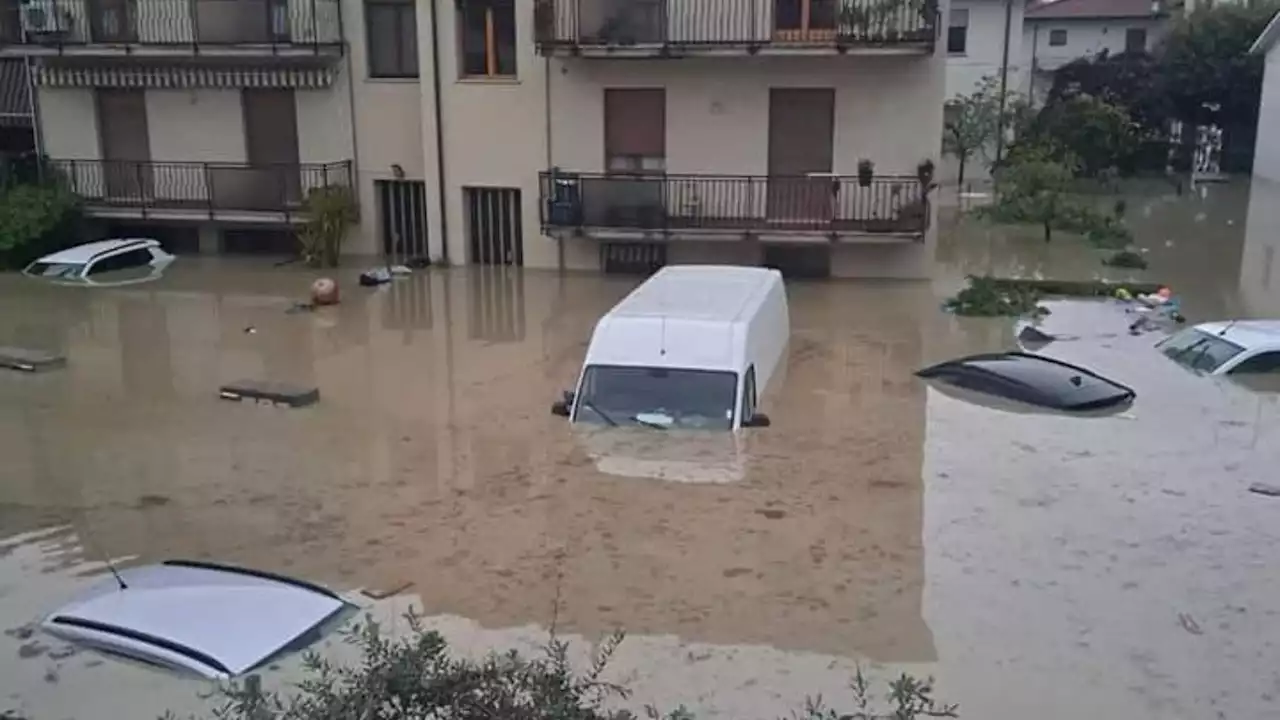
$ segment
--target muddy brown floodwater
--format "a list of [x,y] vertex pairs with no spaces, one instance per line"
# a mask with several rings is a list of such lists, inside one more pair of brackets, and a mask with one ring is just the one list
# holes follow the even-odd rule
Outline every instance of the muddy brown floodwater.
[[[1009,348],[1013,336],[1008,321],[962,321],[939,312],[938,302],[966,273],[988,271],[1093,276],[1103,270],[1092,252],[964,224],[947,226],[934,282],[790,283],[792,334],[787,372],[765,401],[774,426],[741,433],[739,471],[711,482],[667,481],[603,471],[585,441],[547,408],[574,379],[594,321],[636,283],[635,279],[479,268],[425,271],[376,290],[356,287],[354,270],[342,272],[343,304],[311,313],[286,313],[314,275],[253,260],[183,258],[157,283],[112,291],[57,288],[0,275],[0,343],[59,349],[71,358],[66,369],[44,375],[0,375],[0,527],[6,536],[62,524],[71,538],[23,565],[23,572],[82,574],[86,559],[198,557],[282,572],[344,588],[409,588],[429,615],[465,618],[486,632],[547,625],[591,640],[621,626],[636,640],[670,637],[681,661],[631,659],[646,702],[688,702],[709,717],[774,716],[816,691],[839,696],[843,675],[856,661],[938,675],[944,695],[973,718],[1279,717],[1280,560],[1274,558],[1280,502],[1246,493],[1247,484],[1271,476],[1280,458],[1276,397],[1147,363],[1152,339],[1114,335],[1127,321],[1108,307],[1064,308],[1055,322],[1083,337],[1061,353],[1109,369],[1139,392],[1139,404],[1121,417],[1084,420],[1000,412],[939,394],[912,376],[921,365],[965,352]],[[1142,194],[1129,207],[1157,274],[1180,287],[1192,317],[1276,313],[1269,286],[1240,272],[1280,226],[1248,212],[1248,187],[1224,187],[1205,199]],[[243,377],[315,384],[323,394],[318,406],[296,411],[219,401],[217,386]],[[69,707],[1,675],[0,698],[32,709]],[[5,615],[4,594],[20,594],[20,581],[0,575],[0,625],[10,627],[33,619]],[[719,673],[699,676],[690,668],[719,648],[734,648]],[[24,544],[0,545],[0,559]]]

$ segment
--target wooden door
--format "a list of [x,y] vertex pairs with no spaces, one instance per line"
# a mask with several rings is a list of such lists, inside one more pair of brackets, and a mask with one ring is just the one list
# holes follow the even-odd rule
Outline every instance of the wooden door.
[[774,10],[774,39],[781,42],[802,43],[831,43],[835,41],[838,16],[838,0],[773,0]]
[[769,175],[767,205],[768,218],[771,222],[797,224],[826,224],[832,220],[835,196],[831,175],[833,164],[834,89],[770,89],[768,165]]
[[149,137],[144,90],[131,90],[101,89],[96,91],[95,100],[103,163],[103,193],[106,200],[129,204],[140,204],[152,196],[152,167],[150,162]]
[[298,207],[302,199],[299,159],[296,106],[293,90],[284,89],[245,89],[242,94],[248,169],[223,170],[215,183],[215,200],[220,204],[233,203],[232,207],[267,210],[280,210]]

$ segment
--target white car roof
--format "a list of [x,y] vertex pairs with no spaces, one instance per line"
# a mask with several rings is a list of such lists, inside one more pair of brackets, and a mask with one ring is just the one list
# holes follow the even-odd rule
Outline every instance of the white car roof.
[[1280,349],[1280,320],[1240,320],[1238,321],[1217,321],[1204,323],[1194,326],[1197,330],[1220,337],[1225,340],[1251,351],[1274,349]]
[[181,664],[213,679],[232,677],[257,666],[348,605],[332,592],[318,586],[259,571],[193,561],[171,560],[160,564],[127,569],[119,572],[124,588],[110,576],[46,617],[41,626],[53,635],[133,656],[153,656],[160,665],[173,666],[175,655]]
[[40,258],[38,262],[47,263],[76,264],[84,264],[90,261],[94,257],[103,253],[132,246],[149,248],[159,246],[160,242],[154,239],[138,238],[118,238],[92,242],[65,249]]

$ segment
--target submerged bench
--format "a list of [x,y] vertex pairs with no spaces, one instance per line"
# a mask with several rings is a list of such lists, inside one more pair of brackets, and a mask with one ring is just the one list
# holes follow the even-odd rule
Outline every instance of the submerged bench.
[[0,367],[27,372],[34,372],[59,368],[66,364],[65,356],[37,350],[13,347],[0,347]]
[[319,401],[319,392],[317,388],[296,386],[285,383],[265,381],[243,380],[221,386],[219,390],[220,397],[227,400],[250,400],[288,406],[292,408],[306,407]]

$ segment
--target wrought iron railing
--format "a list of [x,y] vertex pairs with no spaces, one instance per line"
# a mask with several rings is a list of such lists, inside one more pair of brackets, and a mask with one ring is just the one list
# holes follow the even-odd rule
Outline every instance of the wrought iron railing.
[[639,175],[580,173],[557,170],[540,173],[542,225],[549,228],[605,228],[621,230],[683,230],[849,232],[920,235],[927,229],[929,214],[926,191],[917,177],[809,176],[805,177],[655,174]]
[[352,163],[348,161],[322,164],[244,164],[240,163],[78,160],[53,159],[49,164],[86,203],[90,205],[140,209],[191,210],[213,214],[219,211],[288,213],[300,210],[307,193],[314,188],[338,185],[350,187],[352,182]]
[[339,47],[344,39],[339,0],[24,0],[3,0],[0,4],[0,43],[57,46],[95,45],[220,46],[259,45],[277,47]]
[[699,46],[739,46],[749,49],[780,46],[822,46],[835,47],[920,45],[931,49],[938,34],[938,0],[535,0],[535,37],[544,54],[567,48],[682,48],[695,49]]

